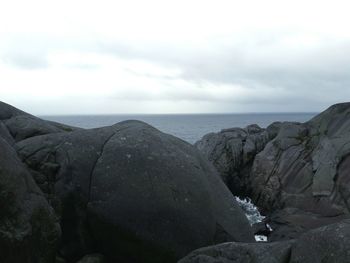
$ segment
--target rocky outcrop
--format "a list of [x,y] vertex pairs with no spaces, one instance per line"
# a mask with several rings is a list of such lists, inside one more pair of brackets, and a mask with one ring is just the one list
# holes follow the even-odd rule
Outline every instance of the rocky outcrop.
[[[226,148],[215,151],[210,143],[202,144],[205,138],[196,144],[205,153],[224,177],[228,174],[239,179],[232,179],[240,182],[238,194],[251,197],[254,203],[264,211],[269,217],[270,224],[274,230],[270,236],[270,240],[277,240],[295,238],[305,231],[349,217],[350,180],[348,175],[350,166],[350,103],[336,104],[306,123],[280,123],[275,131],[279,131],[266,138],[272,138],[259,153],[259,147],[254,151],[255,155],[252,162],[245,166],[244,159],[244,151],[239,150],[237,154],[228,154]],[[230,142],[229,149],[241,149],[242,141],[236,139],[231,141],[225,140],[225,146]],[[210,156],[224,156],[228,161],[223,166]],[[235,173],[226,173],[225,169],[232,171],[233,167],[239,170]],[[223,131],[216,136],[224,137],[225,132]],[[270,129],[259,133],[260,137]],[[236,188],[229,184],[231,191]],[[235,159],[242,160],[238,163]]]
[[23,262],[32,263],[39,263],[54,262],[60,236],[60,226],[52,208],[49,205],[41,191],[37,186],[24,165],[17,156],[17,154],[8,142],[0,136],[0,252],[1,262],[8,263],[6,262],[17,263]]
[[321,263],[350,262],[350,220],[345,220],[340,222],[312,230],[302,235],[296,240],[283,241],[268,243],[257,243],[253,244],[241,243],[226,243],[214,246],[199,249],[194,251],[178,262],[181,263],[244,263],[248,262],[253,263]]
[[[349,262],[350,227],[349,210],[350,187],[349,183],[350,155],[350,104],[337,104],[306,123],[274,123],[264,130],[253,124],[244,129],[235,128],[208,135],[195,145],[202,153],[186,142],[161,132],[143,122],[127,121],[112,126],[88,130],[80,129],[42,120],[3,103],[0,103],[0,244],[1,262],[19,262],[38,263],[65,262],[174,262],[194,249],[205,247],[195,251],[180,262],[279,262],[283,263],[312,262]],[[254,242],[249,223],[224,182],[238,195],[250,197],[268,216],[269,226],[264,223],[256,227],[258,232],[269,234],[269,241],[291,239],[283,241],[259,244]],[[210,160],[221,174],[222,180],[214,168],[205,158]],[[210,247],[206,246],[222,242],[230,242]],[[267,233],[271,225],[274,232]]]
[[237,128],[225,129],[218,133],[212,133],[205,135],[202,139],[195,143],[195,145],[199,150],[209,161],[213,163],[223,180],[232,192],[236,195],[246,196],[247,186],[250,184],[246,181],[256,154],[263,150],[266,144],[275,137],[279,129],[280,123],[274,123],[265,129],[260,128],[258,125],[250,125],[243,129],[241,128]]
[[300,233],[312,228],[338,221],[343,218],[349,217],[349,201],[350,196],[349,173],[348,169],[350,148],[350,103],[335,105],[308,122],[303,124],[283,124],[276,138],[269,143],[262,152],[256,156],[249,179],[253,190],[251,196],[255,203],[271,214],[272,226],[275,230],[270,237],[275,240],[296,237]]
[[192,250],[209,244],[232,240],[241,241],[253,240],[247,220],[229,192],[210,165],[206,163],[192,146],[174,137],[162,133],[147,124],[136,121],[128,121],[110,127],[34,137],[17,143],[17,149],[24,162],[33,170],[34,178],[47,178],[42,181],[37,180],[53,206],[61,217],[64,246],[61,253],[70,259],[79,256],[94,248],[110,258],[124,260],[132,258],[144,262],[149,260],[153,262],[177,259]]
[[85,255],[98,252],[103,254],[107,261],[138,262],[170,262],[175,261],[195,248],[226,241],[253,241],[253,235],[247,219],[229,191],[222,182],[214,169],[198,152],[193,146],[172,136],[167,135],[144,123],[136,121],[130,121],[98,129],[84,130],[42,120],[14,108],[4,103],[0,103],[0,132],[9,145],[13,145],[21,159],[59,218],[62,230],[61,246],[57,258],[69,262],[75,262]]
[[57,133],[76,130],[79,128],[77,128],[49,121],[46,121],[29,114],[18,109],[12,106],[2,102],[0,102],[0,134],[7,140],[11,143],[13,141],[18,141],[35,136],[53,133]]

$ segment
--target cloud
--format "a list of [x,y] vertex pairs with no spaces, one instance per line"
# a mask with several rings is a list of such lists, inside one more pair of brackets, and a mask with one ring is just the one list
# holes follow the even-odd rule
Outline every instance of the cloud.
[[46,59],[44,57],[32,55],[33,54],[9,54],[7,55],[2,57],[2,60],[8,65],[24,69],[37,69],[44,68],[48,67],[48,63]]
[[[350,57],[343,54],[350,54],[350,43],[347,39],[339,41],[331,41],[326,38],[313,38],[309,39],[304,35],[299,36],[295,33],[282,34],[276,44],[275,39],[262,41],[253,37],[245,39],[238,44],[233,43],[224,47],[219,43],[212,43],[211,47],[201,48],[189,48],[185,51],[172,46],[167,53],[164,47],[149,48],[145,51],[132,47],[127,51],[126,47],[107,48],[103,51],[119,57],[134,59],[138,58],[167,67],[176,67],[181,69],[181,79],[192,83],[198,88],[183,93],[180,88],[173,87],[174,92],[171,96],[174,100],[182,98],[217,101],[217,102],[230,101],[234,104],[270,104],[285,105],[287,110],[291,109],[289,105],[297,105],[291,110],[316,110],[336,102],[350,99],[350,76],[348,72],[350,65]],[[202,83],[208,83],[212,86],[215,86],[216,92],[207,93]],[[232,92],[222,97],[214,95],[224,93],[224,87]],[[237,93],[234,87],[241,86],[246,92]],[[271,32],[271,38],[275,36]],[[283,40],[283,36],[288,40]]]
[[[20,11],[16,1],[6,4],[0,11],[0,99],[29,107],[39,102],[51,101],[52,112],[61,112],[63,102],[71,106],[70,112],[151,112],[189,112],[278,111],[319,111],[329,104],[350,99],[350,76],[348,70],[350,66],[350,36],[347,26],[349,22],[347,1],[338,0],[329,4],[317,1],[251,1],[176,1],[171,2],[154,0],[143,3],[132,1],[122,4],[117,1],[103,1],[98,4],[87,1],[61,1],[52,6],[44,1],[34,0],[35,4],[25,4]],[[35,106],[39,113],[47,109]],[[40,12],[35,6],[42,6]]]

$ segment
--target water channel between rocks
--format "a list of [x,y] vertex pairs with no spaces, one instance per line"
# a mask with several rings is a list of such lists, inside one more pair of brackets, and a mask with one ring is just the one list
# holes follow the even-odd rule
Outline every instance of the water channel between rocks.
[[[262,222],[265,218],[259,211],[258,207],[253,204],[250,198],[244,198],[242,199],[236,196],[235,195],[235,199],[244,212],[248,219],[251,225]],[[255,235],[255,240],[259,242],[267,242],[267,236],[263,235]],[[267,224],[266,223],[267,229],[268,227],[271,232],[272,228]]]

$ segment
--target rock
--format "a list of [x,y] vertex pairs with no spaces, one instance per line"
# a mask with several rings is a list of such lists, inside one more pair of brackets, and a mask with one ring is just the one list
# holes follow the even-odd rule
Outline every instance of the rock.
[[322,263],[345,262],[350,262],[350,220],[345,220],[335,224],[325,226],[308,232],[300,237],[294,244],[292,248],[291,258],[290,263],[313,263],[318,262]]
[[273,229],[273,231],[268,234],[269,240],[278,240],[293,239],[299,237],[303,233],[309,230],[340,221],[349,217],[346,215],[332,217],[330,216],[321,216],[323,215],[307,212],[294,208],[285,208],[276,211],[272,213],[269,217],[270,223]]
[[104,261],[104,256],[100,254],[90,254],[85,256],[80,260],[76,263],[103,263]]
[[254,126],[250,131],[254,131],[253,135],[249,134],[249,128],[243,129],[230,129],[224,130],[217,134],[209,134],[195,144],[214,165],[233,193],[244,197],[248,196],[268,217],[274,230],[269,236],[269,240],[275,240],[292,239],[309,230],[327,224],[334,223],[349,217],[350,211],[350,179],[349,175],[350,163],[350,103],[343,103],[334,105],[308,122],[304,123],[287,122],[274,124],[261,131]]
[[221,244],[214,246],[199,249],[194,251],[177,263],[249,263],[289,263],[290,254],[293,241],[282,241],[284,242],[264,243],[265,242],[257,243],[237,243],[233,242]]
[[[29,263],[45,263],[54,262],[57,247],[60,236],[60,227],[52,209],[47,202],[39,188],[36,185],[31,176],[19,159],[15,151],[6,140],[0,136],[0,246],[1,262],[6,263],[28,262]],[[0,115],[5,113],[0,111]]]
[[8,134],[10,134],[12,138],[11,140],[19,141],[28,138],[40,135],[48,134],[53,133],[66,132],[71,131],[79,129],[74,127],[73,127],[62,124],[57,123],[40,119],[34,116],[17,109],[12,106],[7,104],[0,101],[0,133],[4,138],[8,140]]
[[310,121],[304,124],[292,123],[286,123],[282,125],[277,136],[267,144],[264,150],[257,154],[248,180],[251,184],[252,193],[251,197],[256,204],[270,214],[272,222],[272,227],[276,230],[270,234],[270,240],[276,240],[294,238],[306,231],[323,225],[336,222],[349,217],[349,208],[348,204],[350,196],[348,173],[348,156],[350,152],[350,117],[350,103],[333,106]]
[[236,195],[246,196],[248,183],[245,181],[247,177],[246,174],[249,174],[252,162],[256,154],[263,150],[268,141],[275,137],[281,123],[274,123],[266,129],[263,129],[256,125],[252,125],[248,126],[244,129],[238,128],[225,129],[218,133],[212,133],[205,135],[202,139],[195,143],[195,145],[200,151],[215,167],[219,172],[222,178],[231,191]]
[[11,146],[14,145],[15,142],[13,138],[9,132],[5,124],[0,120],[0,136],[10,144]]
[[269,236],[272,231],[268,224],[265,222],[260,222],[252,225],[254,235],[258,235]]
[[25,112],[18,109],[10,105],[0,101],[0,120],[4,120],[9,119],[16,116],[25,115],[30,115],[26,113]]
[[253,263],[321,263],[350,262],[350,220],[348,219],[329,225],[309,231],[303,234],[296,240],[282,241],[267,243],[239,243],[231,242],[199,249],[192,252],[187,256],[179,261],[179,263],[244,263],[248,262]]
[[87,130],[79,130],[37,136],[17,142],[16,147],[23,161],[33,171],[48,199],[60,217],[63,231],[61,253],[65,258],[78,260],[82,256],[97,250],[104,254],[107,260],[126,262],[174,262],[194,249],[216,243],[230,241],[244,241],[249,242],[254,240],[248,221],[231,194],[212,167],[198,152],[193,146],[172,136],[167,135],[144,123],[136,121],[127,121],[109,127]]
[[59,256],[56,256],[56,258],[55,263],[67,263],[67,261],[63,258]]

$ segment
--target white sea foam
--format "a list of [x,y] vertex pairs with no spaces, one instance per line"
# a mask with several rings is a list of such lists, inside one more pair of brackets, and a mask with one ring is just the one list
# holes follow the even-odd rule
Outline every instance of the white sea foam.
[[258,242],[267,242],[267,236],[261,235],[255,235],[255,240]]
[[[242,199],[236,196],[235,199],[238,203],[239,205],[245,213],[251,225],[262,222],[265,218],[265,216],[261,215],[261,214],[258,209],[252,202],[250,198],[246,198]],[[267,236],[261,235],[255,235],[255,240],[259,242],[266,242],[267,240]],[[271,232],[272,230],[271,226],[267,224],[267,227]]]
[[248,198],[240,199],[240,198],[236,196],[235,198],[241,208],[242,208],[246,215],[251,225],[261,222],[264,220],[265,216],[261,215],[258,209],[252,202],[250,198]]

